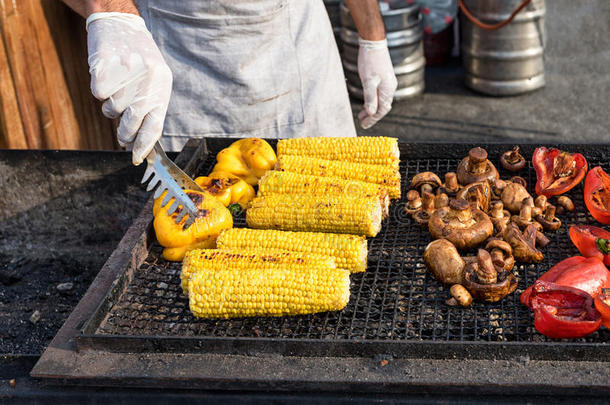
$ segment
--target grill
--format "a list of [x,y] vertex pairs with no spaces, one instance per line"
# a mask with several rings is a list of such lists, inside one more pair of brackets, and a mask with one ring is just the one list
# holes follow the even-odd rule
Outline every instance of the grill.
[[[367,273],[351,275],[351,297],[348,306],[342,311],[301,316],[275,318],[265,317],[222,320],[198,320],[189,313],[187,299],[182,295],[179,278],[180,264],[166,262],[161,257],[161,248],[153,243],[141,265],[124,271],[93,315],[83,327],[77,341],[78,347],[121,352],[210,352],[240,354],[266,352],[304,356],[362,356],[372,353],[388,353],[394,356],[411,356],[422,355],[441,358],[469,355],[475,349],[478,356],[500,357],[523,353],[543,359],[597,359],[606,355],[610,332],[603,329],[583,339],[563,342],[546,338],[534,329],[531,311],[519,302],[519,294],[554,264],[579,253],[570,241],[567,230],[570,225],[594,223],[583,203],[581,184],[569,193],[577,208],[576,212],[562,215],[563,226],[557,233],[548,233],[552,243],[543,250],[546,259],[538,265],[518,265],[514,270],[519,280],[516,292],[495,304],[476,303],[470,308],[449,307],[444,301],[449,298],[449,292],[428,273],[423,262],[423,250],[430,241],[428,232],[417,227],[403,211],[404,201],[395,201],[379,235],[370,239]],[[421,171],[433,171],[441,176],[448,171],[455,171],[459,161],[473,145],[401,144],[402,196],[406,195],[411,177]],[[587,157],[590,167],[600,165],[608,171],[610,147],[568,145],[560,148],[580,152]],[[207,151],[193,172],[201,176],[211,171],[217,151],[229,144],[228,140],[207,140]],[[499,167],[499,155],[513,145],[484,145],[503,178],[512,176]],[[532,193],[536,178],[531,164],[519,174],[525,178]],[[243,213],[236,218],[234,226],[246,226]],[[524,156],[531,156],[534,147],[523,147]]]

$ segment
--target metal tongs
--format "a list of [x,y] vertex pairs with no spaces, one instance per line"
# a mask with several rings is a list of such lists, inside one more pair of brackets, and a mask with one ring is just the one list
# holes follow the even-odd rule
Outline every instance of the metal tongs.
[[175,219],[175,223],[180,223],[185,216],[188,216],[184,225],[184,229],[188,228],[194,221],[197,216],[197,208],[195,204],[183,190],[184,189],[194,190],[203,192],[202,188],[196,183],[173,162],[168,158],[158,141],[153,149],[147,157],[147,167],[142,180],[142,184],[146,183],[150,178],[146,191],[151,191],[156,187],[154,198],[159,198],[166,189],[167,193],[161,203],[162,207],[166,205],[173,199],[173,202],[167,211],[168,215],[173,214],[180,207],[181,209]]

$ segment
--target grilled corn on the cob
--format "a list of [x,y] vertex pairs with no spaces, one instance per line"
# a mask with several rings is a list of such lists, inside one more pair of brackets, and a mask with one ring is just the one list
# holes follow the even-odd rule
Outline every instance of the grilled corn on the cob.
[[255,248],[272,249],[278,249],[304,253],[308,255],[313,254],[333,257],[337,267],[346,269],[353,273],[366,271],[367,257],[368,251],[366,237],[354,235],[313,232],[297,232],[241,228],[232,228],[222,232],[217,239],[217,246],[221,249],[251,249]]
[[262,229],[275,229],[295,231],[310,231],[354,234],[375,237],[381,228],[382,214],[383,210],[378,197],[360,197],[356,198],[329,196],[315,196],[292,194],[272,194],[267,196],[258,197],[251,201],[246,213],[246,221],[250,227]]
[[203,268],[210,270],[219,270],[230,268],[237,270],[275,268],[285,267],[300,268],[312,267],[319,268],[336,268],[335,260],[331,257],[318,254],[284,251],[277,249],[229,249],[225,250],[213,249],[198,249],[187,252],[182,265],[182,270],[180,275],[183,292],[188,294],[188,282],[194,273]]
[[337,177],[349,180],[357,180],[381,185],[387,188],[391,199],[400,198],[400,176],[399,171],[391,167],[384,165],[357,163],[346,161],[318,159],[318,158],[288,155],[283,155],[277,160],[276,169],[295,173],[322,176]]
[[273,268],[249,268],[241,269],[233,268],[230,263],[226,263],[226,267],[220,270],[203,267],[190,278],[188,286],[190,309],[195,316],[205,318],[222,318],[260,316],[275,316],[309,314],[319,312],[341,310],[348,304],[350,292],[349,271],[345,270],[321,266],[298,268],[289,265]]
[[388,192],[386,188],[377,184],[364,182],[356,180],[347,180],[336,177],[325,177],[312,175],[308,175],[275,170],[267,172],[265,176],[260,180],[258,195],[263,196],[271,194],[298,194],[321,195],[331,195],[353,197],[367,197],[377,196],[380,200],[383,210],[383,216],[387,217],[389,208],[389,199]]
[[279,140],[277,144],[277,148],[278,156],[289,155],[306,156],[332,160],[338,160],[350,162],[371,164],[386,165],[398,170],[400,154],[397,139],[388,137],[339,137],[335,138],[319,137],[311,137],[307,138],[298,138]]

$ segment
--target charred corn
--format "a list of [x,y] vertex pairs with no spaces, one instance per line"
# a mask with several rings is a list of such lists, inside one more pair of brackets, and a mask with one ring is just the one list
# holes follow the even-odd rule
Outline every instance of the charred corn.
[[311,267],[320,268],[337,268],[333,257],[323,255],[286,251],[281,251],[277,249],[229,249],[225,250],[213,249],[198,249],[187,252],[183,261],[181,275],[181,285],[184,293],[188,294],[188,282],[194,273],[203,268],[210,270],[219,270],[230,268],[237,270],[278,268],[282,267],[301,268]]
[[328,196],[316,196],[289,194],[273,194],[263,197],[258,197],[252,200],[246,212],[246,220],[248,225],[253,228],[264,229],[276,229],[294,231],[308,231],[355,234],[374,237],[380,231],[383,211],[379,199],[375,197],[363,197],[355,198]]
[[335,160],[327,160],[310,157],[287,155],[283,155],[277,160],[276,169],[295,173],[320,176],[337,177],[348,180],[356,180],[381,185],[387,188],[391,199],[400,198],[400,175],[398,171],[391,167],[383,165],[369,164]]
[[327,256],[334,258],[337,267],[346,269],[353,273],[366,271],[367,257],[367,242],[365,237],[353,235],[315,232],[297,232],[240,228],[234,228],[223,231],[217,239],[217,246],[221,249],[252,249],[256,248],[271,249],[276,249]]
[[321,195],[330,195],[352,197],[371,197],[375,196],[379,198],[383,209],[383,216],[387,217],[389,208],[389,199],[388,192],[386,188],[377,184],[364,182],[356,180],[347,180],[336,177],[325,177],[312,175],[308,175],[275,170],[267,172],[265,176],[260,180],[258,195],[263,196],[271,194],[298,194]]
[[315,267],[295,268],[289,265],[282,266],[278,268],[256,268],[237,269],[228,264],[226,268],[218,270],[203,267],[190,278],[188,286],[190,311],[197,317],[206,318],[220,318],[295,315],[341,310],[348,304],[350,292],[349,270],[324,267]]
[[311,137],[309,138],[298,138],[279,140],[277,144],[277,148],[278,156],[289,155],[313,157],[330,160],[338,160],[350,162],[383,165],[389,166],[396,170],[398,169],[400,154],[397,139],[388,137],[338,137],[334,138],[320,137]]

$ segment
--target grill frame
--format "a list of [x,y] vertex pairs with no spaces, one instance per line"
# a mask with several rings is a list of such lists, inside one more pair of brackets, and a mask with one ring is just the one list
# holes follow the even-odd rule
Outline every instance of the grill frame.
[[[367,357],[382,353],[398,358],[465,358],[508,359],[522,354],[538,360],[580,360],[599,361],[608,356],[608,330],[603,331],[602,341],[555,342],[544,338],[541,342],[476,340],[470,341],[442,340],[326,339],[287,338],[283,337],[213,336],[196,337],[143,335],[137,336],[105,334],[98,333],[98,329],[123,292],[137,275],[138,269],[153,246],[154,237],[150,223],[145,236],[146,251],[142,251],[136,263],[132,262],[115,280],[99,306],[82,328],[76,339],[78,350],[100,350],[116,352],[145,353],[214,353],[254,355],[259,354],[276,354],[286,356],[312,356]],[[401,144],[401,174],[403,178],[403,196],[406,195],[405,181],[417,171],[431,169],[441,176],[446,170],[442,167],[455,168],[461,156],[465,156],[473,145],[419,144],[413,145]],[[203,161],[212,159],[216,152],[232,142],[228,139],[206,139],[201,146],[197,161],[191,160],[189,174],[196,174]],[[591,161],[605,161],[604,169],[608,170],[610,147],[597,145],[559,145],[562,149],[581,152]],[[377,273],[385,259],[375,256],[375,244],[384,244],[383,239],[388,237],[387,224],[384,224],[384,232],[370,242],[370,250],[373,254],[369,261],[377,264],[374,269],[370,267],[364,275],[352,275],[352,286],[355,279],[361,281],[359,289],[363,288],[365,277],[372,277],[377,281]],[[422,158],[434,154],[437,159],[436,167],[422,167],[416,163],[413,168],[409,169],[413,157]],[[545,250],[545,262],[530,272],[532,276],[520,281],[519,292],[523,283],[531,284],[533,274],[539,274],[543,265],[548,265],[549,251],[557,241],[553,241]],[[442,286],[425,274],[425,269],[420,266],[417,274],[424,275],[423,296],[429,286],[434,290],[442,290]],[[495,164],[498,160],[500,152],[508,149],[513,145],[484,145]],[[399,215],[401,203],[393,203],[392,215]],[[524,146],[524,155],[531,156],[534,146]],[[416,242],[419,252],[427,243],[427,239]],[[518,293],[508,299],[517,300],[517,311],[529,311],[525,307],[518,309]],[[535,180],[530,171],[528,181],[530,191]],[[574,247],[563,256],[578,254]],[[350,298],[350,306],[355,298],[358,305],[360,296]],[[421,262],[421,254],[417,253],[414,257]],[[575,191],[582,194],[582,184]],[[420,334],[424,327],[422,322],[420,326]],[[565,225],[561,230],[567,233]],[[436,297],[433,304],[439,304]]]

